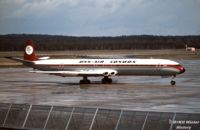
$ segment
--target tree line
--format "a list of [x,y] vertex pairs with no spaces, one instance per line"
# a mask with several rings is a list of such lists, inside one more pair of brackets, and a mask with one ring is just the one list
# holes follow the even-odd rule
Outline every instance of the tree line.
[[28,39],[32,39],[34,43],[37,50],[44,51],[68,50],[105,50],[126,49],[180,49],[185,48],[185,45],[196,47],[196,48],[200,48],[200,36],[164,36],[142,35],[125,36],[107,37],[76,37],[72,36],[50,35],[39,35],[17,34],[11,34],[9,35],[0,35],[0,51],[19,51],[23,50],[24,46],[24,44]]

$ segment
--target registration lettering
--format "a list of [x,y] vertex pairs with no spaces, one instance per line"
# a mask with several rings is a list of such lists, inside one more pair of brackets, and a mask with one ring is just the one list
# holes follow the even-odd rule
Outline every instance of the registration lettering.
[[92,63],[104,63],[104,61],[102,60],[80,60],[79,63],[89,63],[87,64]]

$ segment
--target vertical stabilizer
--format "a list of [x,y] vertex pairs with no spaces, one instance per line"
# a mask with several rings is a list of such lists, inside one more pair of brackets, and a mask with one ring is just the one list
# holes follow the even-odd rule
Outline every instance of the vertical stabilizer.
[[34,61],[38,59],[36,57],[35,54],[33,42],[32,40],[28,40],[25,45],[24,50],[24,60]]

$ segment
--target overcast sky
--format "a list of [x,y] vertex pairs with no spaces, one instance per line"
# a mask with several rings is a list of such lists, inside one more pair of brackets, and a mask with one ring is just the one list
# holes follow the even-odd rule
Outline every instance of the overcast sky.
[[107,36],[130,35],[141,35],[145,34],[154,35],[200,35],[200,0],[0,0],[0,34],[23,34],[21,33],[35,34],[68,35],[73,36]]

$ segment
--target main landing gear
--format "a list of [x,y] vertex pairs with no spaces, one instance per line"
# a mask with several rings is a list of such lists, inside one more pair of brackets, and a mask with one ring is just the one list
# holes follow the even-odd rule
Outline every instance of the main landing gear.
[[83,76],[83,78],[84,79],[80,80],[80,84],[90,84],[90,80],[87,79],[87,76]]
[[177,76],[175,75],[171,77],[173,78],[172,79],[170,83],[173,87],[176,83],[174,80],[174,78]]
[[104,76],[103,80],[102,78],[102,83],[105,84],[111,84],[112,83],[112,79],[107,76]]
[[[107,76],[103,76],[105,77],[102,79],[102,84],[111,84],[112,83],[112,79]],[[83,78],[84,79],[80,80],[80,84],[90,84],[90,80],[88,80],[87,76],[83,76]]]

